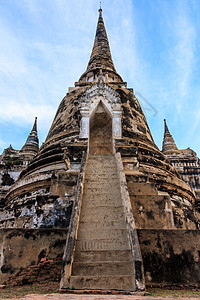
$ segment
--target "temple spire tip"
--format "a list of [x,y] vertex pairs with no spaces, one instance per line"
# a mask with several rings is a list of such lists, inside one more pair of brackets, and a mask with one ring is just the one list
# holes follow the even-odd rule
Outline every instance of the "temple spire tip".
[[100,69],[102,69],[103,74],[105,82],[109,81],[110,82],[123,82],[123,80],[119,74],[116,71],[113,63],[109,45],[109,43],[104,23],[102,14],[101,1],[100,3],[99,16],[97,24],[96,33],[92,51],[88,65],[86,70],[82,75],[79,80],[79,82],[85,83],[88,81],[92,82],[96,82],[98,81],[98,77],[100,73]]
[[34,125],[33,126],[32,131],[36,131],[37,133],[37,117],[35,117]]
[[169,130],[167,124],[166,119],[164,119],[164,123],[165,133],[168,132],[169,132]]
[[100,3],[100,7],[98,11],[101,13],[102,11],[101,4],[101,0]]

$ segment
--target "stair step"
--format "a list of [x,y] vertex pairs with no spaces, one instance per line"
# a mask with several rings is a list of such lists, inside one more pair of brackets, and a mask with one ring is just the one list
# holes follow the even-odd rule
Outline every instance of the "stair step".
[[[100,200],[98,199],[110,198],[110,199],[115,201],[116,199],[117,198],[121,200],[120,197],[120,191],[116,190],[112,192],[110,189],[105,191],[102,194],[102,189],[98,188],[89,188],[89,187],[85,189],[84,194],[84,199],[91,198],[95,200],[95,199]],[[116,202],[112,203],[115,204],[115,203]],[[121,201],[120,202],[121,204]]]
[[88,164],[92,163],[92,165],[95,161],[96,164],[113,165],[114,159],[113,157],[106,157],[108,158],[104,157],[99,157],[95,156],[97,157],[89,157],[88,160]]
[[129,275],[119,276],[121,275],[118,275],[114,276],[71,276],[70,282],[70,286],[71,288],[80,289],[97,289],[108,290],[112,289],[113,290],[117,290],[134,291],[135,289],[135,284],[134,277]]
[[[97,189],[102,191],[113,190],[113,186],[114,186],[114,190],[116,190],[120,192],[120,190],[118,186],[118,182],[116,179],[116,182],[111,181],[107,180],[104,183],[98,182],[98,179],[97,182],[91,182],[91,181],[86,183],[87,185],[87,189],[85,190],[92,189]],[[111,185],[112,183],[112,187]]]
[[80,228],[85,229],[91,229],[95,230],[98,229],[102,229],[102,230],[115,228],[124,229],[126,228],[126,225],[125,220],[104,220],[100,219],[102,220],[96,220],[91,222],[91,220],[80,220],[79,225]]
[[108,174],[112,173],[112,174],[116,175],[116,167],[114,167],[111,165],[106,165],[106,166],[102,164],[99,164],[95,162],[92,164],[97,164],[95,165],[87,165],[87,169],[86,171],[87,173],[96,171],[98,173],[96,173],[97,175],[102,174],[106,174],[104,175]]
[[113,183],[113,182],[116,183],[118,183],[119,179],[118,181],[118,178],[114,177],[116,178],[113,177],[113,178],[110,176],[109,176],[102,178],[103,177],[98,177],[94,179],[94,177],[88,178],[85,180],[85,183],[89,185],[92,184],[98,184],[98,186],[104,185],[110,183],[114,184]]
[[100,163],[93,161],[95,162],[89,162],[89,164],[87,166],[87,170],[98,170],[98,173],[106,173],[105,170],[109,171],[108,172],[112,171],[113,173],[113,170],[116,170],[116,166],[111,163],[103,164],[104,163]]
[[110,185],[98,185],[97,183],[95,188],[94,184],[87,184],[87,185],[84,191],[84,195],[88,196],[89,194],[91,197],[100,195],[100,197],[104,196],[108,196],[113,198],[114,200],[116,197],[120,197],[121,193],[119,188],[114,188],[116,189],[111,188]]
[[95,157],[89,156],[88,158],[88,162],[94,162],[94,161],[98,163],[102,163],[106,164],[110,163],[114,161],[114,157],[110,156],[105,157],[107,156],[102,157],[104,156],[93,156]]
[[[94,160],[92,161],[88,161],[87,168],[87,170],[97,170],[101,173],[102,172],[106,172],[104,171],[105,169],[110,170],[114,170],[116,169],[116,165],[115,165],[112,160],[112,162],[106,162],[104,163],[100,161],[96,161]],[[104,167],[102,168],[99,167]]]
[[85,239],[77,240],[76,243],[76,251],[82,251],[101,250],[129,250],[131,249],[127,238],[123,238],[123,240],[113,239],[107,240],[109,239],[97,239],[89,240]]
[[85,208],[85,205],[83,205],[81,211],[81,217],[84,217],[90,215],[95,215],[95,217],[100,214],[102,217],[107,216],[113,215],[117,215],[117,218],[119,213],[121,218],[122,213],[124,217],[124,211],[122,206],[117,206],[107,207],[100,205],[92,207],[91,207],[89,211],[86,206]]
[[103,239],[113,239],[111,238],[119,239],[123,239],[125,236],[127,240],[127,229],[106,229],[105,230],[99,229],[94,230],[86,229],[82,229],[81,227],[79,231],[78,229],[78,240],[85,239],[89,240],[90,239],[100,238]]
[[86,172],[89,171],[95,171],[99,172],[96,174],[107,174],[111,172],[116,174],[115,169],[116,171],[116,166],[111,165],[113,164],[108,164],[104,165],[103,163],[99,163],[94,161],[94,162],[88,165],[87,164],[87,168]]
[[89,172],[87,172],[89,176],[90,177],[87,177],[88,180],[92,180],[92,181],[96,180],[97,177],[98,179],[103,181],[109,178],[110,179],[114,180],[118,180],[119,176],[118,178],[118,174],[112,170],[112,172],[108,172],[106,169],[106,172],[100,172],[96,170],[93,171],[93,172],[95,176],[95,179],[92,175],[91,177],[90,175],[92,171],[93,170],[89,170]]
[[124,218],[124,212],[122,211],[117,211],[117,209],[115,215],[114,213],[112,214],[104,210],[103,212],[101,211],[94,210],[94,214],[90,214],[87,212],[81,212],[80,219],[80,221],[96,222],[99,221],[107,221],[111,222],[114,221],[118,221],[123,218]]
[[131,250],[114,250],[112,251],[109,250],[105,251],[75,251],[74,261],[77,262],[86,262],[107,261],[131,261],[132,259],[132,254]]
[[133,264],[134,263],[125,261],[115,262],[116,261],[111,262],[107,261],[108,262],[90,262],[92,263],[84,262],[74,262],[72,268],[72,276],[103,276],[108,275],[112,276],[113,275],[134,275],[134,269]]
[[94,178],[95,175],[95,178],[99,178],[98,179],[103,181],[107,179],[112,180],[119,180],[119,178],[117,174],[115,174],[117,173],[112,171],[112,172],[107,170],[106,173],[101,172],[101,173],[97,170],[93,169],[95,170],[87,170],[86,175],[87,173],[87,178],[88,180],[92,180],[93,182]]
[[122,206],[122,200],[118,194],[116,195],[112,195],[111,193],[104,195],[106,194],[93,194],[89,192],[88,194],[88,191],[84,198],[84,204],[82,205],[82,209],[88,209],[88,207],[96,207],[101,206],[108,207],[106,206],[113,207],[117,207]]
[[[105,209],[110,208],[111,208],[115,207],[111,201],[110,197],[105,199],[97,200],[89,199],[87,203],[84,204],[84,209],[92,209],[96,207],[102,207],[102,205]],[[116,201],[117,202],[116,205],[120,205],[121,204]],[[120,200],[121,202],[121,199]]]

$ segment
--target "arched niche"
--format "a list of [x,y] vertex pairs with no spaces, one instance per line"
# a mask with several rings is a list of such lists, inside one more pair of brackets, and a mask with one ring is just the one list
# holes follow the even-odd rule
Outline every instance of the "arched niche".
[[100,101],[92,113],[90,117],[89,124],[89,153],[92,154],[98,155],[99,154],[109,154],[113,153],[113,139],[112,120],[112,116],[102,101]]
[[121,100],[119,94],[107,85],[103,83],[104,84],[95,84],[84,93],[80,99],[81,104],[80,111],[81,118],[80,123],[80,128],[79,135],[80,139],[89,139],[89,121],[91,117],[91,114],[93,114],[94,110],[101,101],[111,115],[112,119],[113,139],[122,139],[122,130],[121,121],[122,115]]

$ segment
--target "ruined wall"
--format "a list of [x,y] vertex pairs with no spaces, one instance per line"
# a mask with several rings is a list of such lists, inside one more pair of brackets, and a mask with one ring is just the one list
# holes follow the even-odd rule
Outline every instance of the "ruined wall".
[[3,207],[5,203],[5,196],[10,187],[15,183],[18,178],[19,175],[23,168],[22,166],[14,166],[9,168],[5,165],[4,164],[0,164],[0,209],[3,208]]
[[[200,253],[199,249],[200,231],[196,230],[165,230],[139,229],[137,231],[141,249],[144,266],[146,285],[177,285],[181,284],[188,285],[196,285],[200,286]],[[0,261],[0,284],[12,277],[18,272],[32,266],[33,270],[37,264],[44,258],[51,260],[56,260],[62,258],[67,235],[67,229],[17,229],[0,229],[0,236],[1,252]]]
[[[71,163],[71,169],[68,171],[63,158],[63,162],[59,164],[52,164],[38,171],[37,170],[27,178],[17,182],[15,186],[17,189],[13,191],[12,199],[7,199],[5,206],[0,215],[0,227],[9,228],[36,228],[40,227],[55,228],[57,227],[62,228],[68,227],[76,188],[77,178],[79,171],[79,164],[76,162],[75,164]],[[12,186],[9,193],[12,193]]]
[[0,229],[0,243],[1,247],[0,252],[0,284],[7,280],[10,276],[14,276],[18,272],[23,270],[32,265],[33,266],[39,263],[42,258],[47,258],[51,260],[62,258],[67,235],[67,229],[4,229]]
[[179,229],[200,229],[200,214],[196,208],[197,207],[192,206],[188,200],[178,195],[173,195],[171,198],[171,207],[172,205],[174,223],[175,227]]
[[[25,191],[19,196],[13,199],[6,205],[5,209],[1,212],[0,221],[0,227],[7,228],[40,228],[38,227],[47,228],[64,228],[68,227],[73,203],[74,191],[75,187],[71,181],[71,194],[68,190],[68,195],[61,197],[57,194],[49,194],[49,187],[42,186],[35,191]],[[55,182],[55,186],[57,182],[57,178],[55,178]],[[67,189],[67,184],[65,179],[66,187]],[[62,180],[59,178],[60,182]]]
[[199,213],[190,202],[186,199],[178,195],[171,195],[166,192],[159,191],[153,183],[148,182],[147,183],[141,175],[140,182],[136,182],[137,176],[127,176],[127,182],[131,203],[134,218],[136,223],[136,227],[142,229],[170,229],[174,228],[181,229],[200,229],[200,222]]
[[154,230],[138,229],[138,234],[142,255],[144,267],[146,284],[149,285],[168,285],[177,284],[196,285],[200,286],[200,252],[199,248],[200,242],[200,230]]
[[132,209],[137,228],[150,228],[148,229],[155,228],[166,229],[173,228],[174,224],[172,208],[170,198],[168,194],[164,193],[159,195],[153,183],[137,183],[128,181],[128,186],[131,202]]

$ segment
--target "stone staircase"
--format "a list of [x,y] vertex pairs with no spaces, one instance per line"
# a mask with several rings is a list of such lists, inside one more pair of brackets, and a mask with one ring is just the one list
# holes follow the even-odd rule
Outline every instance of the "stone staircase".
[[108,290],[113,289],[131,291],[135,291],[135,283],[134,264],[131,252],[131,249],[128,237],[128,232],[126,228],[125,215],[120,192],[120,185],[117,170],[115,155],[89,155],[86,168],[86,173],[81,211],[79,223],[78,233],[77,237],[70,281],[70,288],[81,289],[99,289]]

